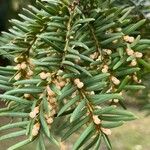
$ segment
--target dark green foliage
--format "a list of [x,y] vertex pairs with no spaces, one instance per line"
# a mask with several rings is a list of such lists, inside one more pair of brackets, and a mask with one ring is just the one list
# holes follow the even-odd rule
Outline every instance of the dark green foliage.
[[45,149],[44,139],[47,138],[52,142],[59,146],[59,141],[55,140],[55,136],[54,129],[57,130],[55,124],[59,122],[62,132],[60,136],[62,140],[66,140],[71,135],[80,130],[84,130],[73,146],[73,150],[77,150],[81,148],[98,150],[103,140],[107,147],[111,150],[111,144],[108,137],[111,133],[110,128],[114,128],[120,126],[126,121],[134,120],[138,117],[124,109],[124,98],[122,94],[123,91],[139,90],[145,88],[140,83],[140,76],[145,68],[149,68],[149,64],[145,56],[146,51],[149,50],[150,44],[149,40],[140,38],[140,27],[145,24],[145,19],[134,21],[134,16],[129,14],[133,8],[129,7],[118,7],[112,1],[94,0],[75,1],[63,0],[42,0],[37,2],[37,7],[31,6],[27,9],[24,9],[24,13],[20,15],[21,21],[11,19],[12,27],[8,32],[4,32],[0,40],[1,47],[0,53],[10,58],[13,62],[13,66],[3,67],[0,68],[0,88],[5,91],[0,97],[7,105],[6,109],[2,108],[0,111],[0,116],[5,116],[24,119],[21,125],[20,121],[6,126],[0,127],[1,130],[19,126],[21,130],[7,135],[3,135],[0,139],[1,140],[22,135],[27,135],[27,140],[21,142],[9,148],[9,150],[12,150],[37,140],[37,150]]

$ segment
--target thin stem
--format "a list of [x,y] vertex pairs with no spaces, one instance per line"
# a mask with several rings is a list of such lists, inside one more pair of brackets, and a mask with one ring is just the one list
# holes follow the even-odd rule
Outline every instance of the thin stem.
[[78,92],[80,92],[83,99],[85,99],[88,111],[89,111],[92,122],[95,124],[97,131],[100,131],[100,125],[96,124],[95,123],[93,118],[94,114],[93,112],[94,110],[93,106],[90,104],[85,92],[82,90],[80,91]]
[[79,0],[75,0],[71,6],[70,13],[69,22],[68,20],[67,26],[67,30],[66,37],[65,41],[66,41],[64,48],[63,59],[62,58],[61,68],[62,66],[63,61],[65,61],[65,57],[67,53],[67,51],[69,47],[70,37],[71,27],[71,23],[73,19],[75,11],[75,9],[79,3]]
[[90,30],[96,45],[96,48],[100,56],[101,62],[102,60],[102,52],[100,47],[99,42],[94,32],[94,30],[91,25],[88,25],[88,26]]

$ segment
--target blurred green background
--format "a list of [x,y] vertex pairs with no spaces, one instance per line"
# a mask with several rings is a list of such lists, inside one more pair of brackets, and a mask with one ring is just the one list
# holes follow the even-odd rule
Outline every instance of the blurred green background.
[[[132,98],[129,92],[127,95],[127,101],[126,103],[131,111],[136,113],[139,118],[137,120],[127,123],[121,127],[112,130],[111,140],[113,147],[114,150],[150,150],[150,117],[146,117],[145,112],[143,111],[139,111],[141,107],[144,103],[150,102],[149,100],[150,94],[148,94],[150,90],[150,82],[148,84],[148,79],[150,80],[150,76],[146,77],[145,85],[146,84],[148,88],[144,92],[146,93],[144,94],[138,93],[140,92],[135,93],[136,97],[137,98]],[[10,25],[8,21],[9,19],[14,18],[18,18],[17,14],[22,12],[22,7],[26,7],[29,5],[35,5],[35,0],[0,0],[0,31],[4,31],[5,30],[7,31]],[[141,17],[145,17],[149,18],[150,16],[150,8],[149,4],[150,0],[145,1],[143,0],[116,0],[117,5],[135,5],[136,7],[136,13]],[[15,139],[13,140],[7,140],[3,142],[0,142],[0,150],[6,150],[7,147],[18,141],[22,139]],[[77,135],[73,135],[67,142],[62,144],[63,146],[62,150],[71,150],[73,141],[77,138]],[[0,121],[0,126],[11,121],[9,118],[1,118]],[[144,36],[149,36],[150,38],[150,26],[146,27],[144,31]],[[3,58],[0,58],[0,65],[4,65],[9,64],[7,60]],[[32,145],[28,145],[28,146],[21,149],[19,150],[33,150]],[[57,150],[57,148],[50,145],[48,145],[46,150]],[[103,146],[101,150],[107,149]],[[0,136],[4,133],[0,132]],[[0,108],[2,105],[4,104],[0,104]],[[148,97],[146,96],[149,95]]]

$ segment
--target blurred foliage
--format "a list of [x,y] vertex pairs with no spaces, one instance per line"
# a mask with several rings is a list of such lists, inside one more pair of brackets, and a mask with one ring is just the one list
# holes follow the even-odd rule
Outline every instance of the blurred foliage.
[[18,17],[18,13],[19,13],[23,10],[21,9],[28,6],[26,5],[35,5],[35,0],[0,0],[0,31],[6,30],[8,27],[9,26],[8,21],[11,18],[16,18]]
[[150,3],[149,0],[123,0],[125,1],[118,0],[113,1],[118,5],[129,6],[134,6],[137,12],[139,12],[144,15],[146,16],[149,12],[150,7]]
[[[35,0],[0,0],[0,31],[4,31],[9,29],[10,24],[8,20],[12,18],[17,18],[18,20],[18,14],[22,12],[22,8],[27,7],[29,5],[35,5]],[[4,57],[2,56],[0,56],[0,66],[7,66],[5,65],[10,64],[10,61]]]

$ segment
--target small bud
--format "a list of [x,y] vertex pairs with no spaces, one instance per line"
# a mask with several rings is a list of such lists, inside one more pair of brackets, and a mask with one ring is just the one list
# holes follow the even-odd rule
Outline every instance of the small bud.
[[83,82],[81,82],[77,84],[77,86],[80,90],[84,85]]
[[138,82],[138,79],[136,75],[133,75],[133,80],[136,82]]
[[102,73],[107,73],[109,71],[105,68],[103,68],[102,71]]
[[107,135],[111,135],[111,130],[106,128],[101,128],[102,132],[106,134]]
[[74,98],[77,94],[75,91],[71,96],[71,98]]
[[135,37],[129,37],[128,39],[129,43],[133,43],[135,39],[133,38]]
[[75,63],[78,64],[79,64],[81,59],[75,59]]
[[143,54],[139,52],[135,52],[134,54],[136,58],[142,58]]
[[104,73],[107,73],[109,68],[108,65],[104,65],[102,69],[103,74]]
[[78,78],[74,80],[74,82],[77,86],[78,83],[80,83],[80,78],[79,80]]
[[50,124],[52,124],[54,120],[53,121],[53,117],[52,119],[51,117],[47,119],[47,123]]
[[29,94],[24,94],[25,99],[26,98],[30,98],[31,95]]
[[98,54],[99,53],[95,52],[89,56],[91,57],[89,58],[93,59],[97,58]]
[[66,82],[65,81],[61,81],[60,83],[59,81],[59,85],[61,88],[65,86]]
[[21,73],[18,73],[14,78],[16,81],[20,79],[21,77]]
[[109,55],[113,54],[111,53],[113,52],[109,49],[108,48],[106,53]]
[[39,112],[39,107],[35,107],[34,110],[34,111],[37,115]]
[[26,69],[27,65],[26,66],[26,62],[22,62],[20,66],[22,70],[23,68],[23,70]]
[[133,60],[132,60],[130,65],[132,66],[136,66],[137,65],[137,61],[135,59]]
[[52,110],[52,106],[49,104],[48,103],[48,107],[51,111]]
[[54,104],[56,101],[56,99],[52,97],[49,98],[49,103],[52,104]]
[[95,92],[93,91],[90,92],[91,95],[95,95]]
[[27,74],[28,76],[32,76],[33,75],[33,71],[32,70],[28,70]]
[[29,116],[31,117],[29,118],[33,118],[32,119],[36,117],[36,112],[32,111],[33,112],[30,112]]
[[129,40],[129,36],[127,35],[123,37],[124,41],[128,42]]
[[113,89],[112,86],[106,91],[106,93],[110,93],[112,90]]
[[115,108],[117,108],[117,105],[113,105],[115,104],[111,105],[112,106]]
[[123,94],[123,92],[120,92],[119,95],[122,96]]
[[133,80],[138,83],[141,83],[142,81],[137,79],[139,78],[135,75],[133,75]]
[[48,95],[51,97],[55,96],[55,94],[51,89],[49,86],[46,87]]
[[39,99],[42,99],[44,96],[44,94],[42,93],[40,94],[39,95]]
[[101,106],[95,106],[95,108],[99,109],[103,109],[102,108]]
[[47,77],[51,77],[51,73],[47,72],[49,73],[46,73]]
[[119,81],[116,77],[112,76],[111,78],[112,82],[116,85],[119,85],[120,83],[120,79]]
[[105,34],[109,34],[114,32],[112,31],[114,30],[110,29],[108,30],[107,30]]
[[21,65],[19,64],[17,64],[14,68],[14,69],[19,70],[21,69]]
[[56,114],[56,110],[53,109],[51,112],[51,116],[54,116]]
[[122,28],[116,28],[116,31],[121,32],[122,30]]
[[110,104],[113,100],[111,99],[109,100]]
[[33,129],[32,132],[32,136],[37,136],[39,131],[35,129]]
[[62,70],[58,70],[57,75],[60,75],[64,72]]
[[94,123],[98,125],[102,122],[101,121],[96,114],[95,116],[94,114],[93,119]]
[[43,80],[47,79],[47,74],[44,72],[42,72],[39,74],[41,79]]
[[109,69],[108,65],[104,65],[103,68]]
[[37,122],[33,127],[32,132],[32,136],[37,136],[39,132],[40,126],[39,122],[38,124]]
[[48,116],[50,115],[46,114],[43,116],[47,119],[50,117]]
[[100,56],[102,55],[98,56],[98,60],[97,58],[96,61],[101,61],[102,60],[102,56]]
[[111,55],[112,54],[112,50],[108,49],[103,49],[103,50],[107,55]]
[[126,51],[127,55],[132,56],[134,55],[134,51],[132,49],[128,49],[127,47]]
[[95,57],[92,53],[90,56],[91,59],[95,59]]
[[36,123],[33,127],[34,129],[39,130],[40,128],[40,123]]
[[14,62],[18,63],[18,57],[15,57],[14,60]]
[[70,39],[74,39],[74,36],[70,36]]
[[112,100],[115,102],[113,103],[118,103],[120,101],[117,99]]

